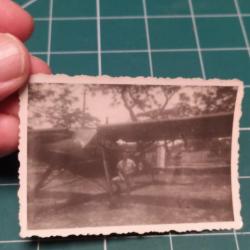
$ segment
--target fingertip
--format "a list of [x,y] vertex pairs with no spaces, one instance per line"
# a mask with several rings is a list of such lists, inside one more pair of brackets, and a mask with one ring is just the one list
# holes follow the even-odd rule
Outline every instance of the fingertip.
[[0,0],[0,32],[3,33],[10,33],[17,37],[21,40],[24,41],[28,39],[32,33],[34,28],[34,21],[30,14],[24,10],[17,4],[14,2],[10,0]]
[[52,73],[50,68],[49,68],[48,64],[39,58],[35,56],[31,56],[31,73],[34,74],[39,73],[50,74]]

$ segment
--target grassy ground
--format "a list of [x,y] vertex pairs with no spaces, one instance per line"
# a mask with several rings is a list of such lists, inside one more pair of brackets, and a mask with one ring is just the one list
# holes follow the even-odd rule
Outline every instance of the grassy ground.
[[[203,162],[194,164],[191,159],[195,159],[193,153],[187,153],[186,158],[188,158],[190,164],[171,165],[164,171],[158,173],[155,182],[152,182],[151,177],[147,175],[140,175],[134,178],[133,183],[133,188],[130,194],[123,192],[122,194],[113,196],[111,206],[104,179],[100,178],[91,179],[73,175],[67,171],[51,173],[47,184],[38,193],[34,194],[34,187],[41,175],[46,170],[46,166],[34,161],[29,162],[29,166],[33,166],[29,171],[29,178],[33,180],[29,182],[28,209],[28,220],[29,228],[38,229],[95,226],[127,225],[160,224],[199,222],[228,221],[233,220],[232,204],[231,199],[230,168],[223,162],[218,160],[207,163]],[[202,152],[195,152],[196,158],[198,154],[202,155]]]

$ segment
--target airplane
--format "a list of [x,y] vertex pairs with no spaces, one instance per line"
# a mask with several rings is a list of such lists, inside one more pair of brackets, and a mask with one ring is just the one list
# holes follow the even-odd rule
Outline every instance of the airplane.
[[220,113],[181,118],[141,121],[143,122],[132,122],[99,126],[98,128],[82,128],[75,131],[65,129],[37,130],[29,130],[28,152],[28,156],[32,157],[48,166],[45,172],[40,176],[40,180],[34,188],[34,192],[38,192],[46,185],[50,175],[56,170],[67,170],[76,175],[92,178],[94,182],[97,176],[104,176],[108,187],[104,190],[113,196],[112,182],[112,178],[115,174],[115,167],[118,161],[118,156],[121,149],[118,142],[121,141],[126,142],[125,145],[142,145],[146,147],[138,147],[132,151],[142,151],[146,152],[156,141],[165,140],[175,140],[179,139],[184,140],[190,139],[223,138],[232,136],[233,118],[233,113]]

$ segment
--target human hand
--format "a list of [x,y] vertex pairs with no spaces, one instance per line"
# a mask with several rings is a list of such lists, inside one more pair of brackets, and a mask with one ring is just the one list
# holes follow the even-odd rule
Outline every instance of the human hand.
[[18,90],[24,86],[30,74],[39,73],[51,73],[51,72],[47,64],[40,59],[29,54],[23,43],[23,42],[27,40],[33,31],[34,25],[32,17],[20,7],[11,0],[0,0],[0,156],[4,156],[16,150],[18,145],[19,123],[18,112],[19,108],[18,101]]

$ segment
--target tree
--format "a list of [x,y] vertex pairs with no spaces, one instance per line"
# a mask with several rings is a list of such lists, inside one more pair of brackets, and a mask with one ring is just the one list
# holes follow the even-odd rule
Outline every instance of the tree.
[[88,89],[93,96],[100,90],[104,95],[111,94],[111,106],[123,104],[129,114],[132,121],[135,122],[144,119],[158,119],[165,110],[172,97],[177,93],[180,88],[179,86],[164,86],[142,85],[88,85]]
[[233,87],[229,86],[212,86],[202,87],[196,86],[198,87],[185,87],[181,89],[178,93],[178,99],[170,110],[166,110],[165,112],[169,116],[164,118],[172,118],[191,117],[199,115],[203,115],[219,113],[224,112],[233,112],[235,104],[237,89]]
[[223,112],[232,112],[234,108],[237,89],[230,86],[201,86],[203,87],[195,86],[169,86],[160,85],[162,86],[144,85],[89,85],[88,89],[94,96],[96,92],[100,91],[104,94],[111,94],[111,99],[110,101],[112,106],[123,104],[129,114],[132,121],[164,119],[187,117],[205,114],[209,114]]
[[233,112],[235,104],[236,96],[237,92],[237,88],[228,86],[214,86],[216,87],[211,87],[203,88],[205,89],[199,91],[195,91],[193,95],[194,99],[195,106],[199,107],[200,114],[207,114],[223,112]]
[[99,122],[99,120],[86,111],[81,109],[81,94],[82,86],[78,85],[60,84],[37,84],[30,85],[29,90],[29,116],[30,122],[28,123],[34,126],[32,127],[40,126],[41,124],[46,125],[53,128],[61,128],[70,129],[74,127],[91,126]]

